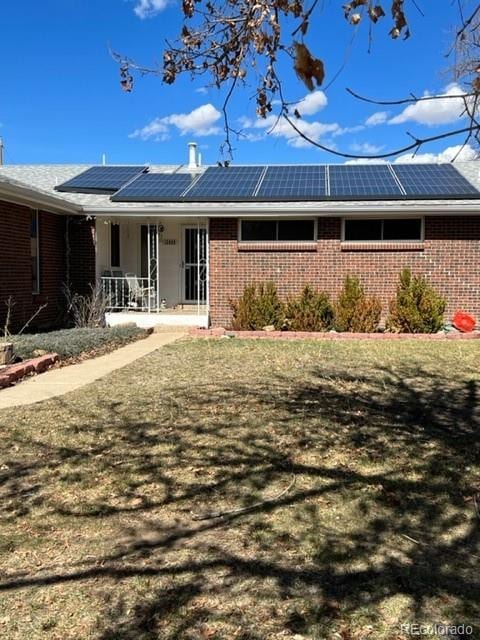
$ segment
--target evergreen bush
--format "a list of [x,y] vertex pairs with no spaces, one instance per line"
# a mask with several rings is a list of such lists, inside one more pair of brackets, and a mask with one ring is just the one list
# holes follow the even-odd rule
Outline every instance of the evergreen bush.
[[239,300],[231,303],[233,310],[232,328],[235,330],[261,330],[266,326],[272,326],[276,329],[281,329],[284,323],[285,315],[285,306],[279,299],[275,284],[272,282],[254,283],[246,286]]
[[331,329],[333,325],[333,309],[328,294],[314,290],[308,283],[303,289],[299,297],[288,299],[286,306],[286,322],[288,329],[296,331],[327,331]]
[[418,275],[412,275],[411,268],[404,268],[400,274],[400,280],[397,288],[396,297],[391,302],[389,308],[389,314],[386,325],[387,330],[395,332],[420,333],[434,333],[442,329],[444,322],[444,314],[446,306],[446,300],[437,293],[424,276]]
[[361,284],[357,277],[347,275],[345,279],[342,291],[334,307],[335,314],[334,327],[337,331],[346,332],[346,331],[368,333],[375,332],[378,328],[380,320],[382,307],[380,301],[374,297],[367,297]]

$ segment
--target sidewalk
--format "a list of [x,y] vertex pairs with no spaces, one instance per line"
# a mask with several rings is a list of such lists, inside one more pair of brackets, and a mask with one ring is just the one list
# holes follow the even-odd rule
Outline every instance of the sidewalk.
[[186,335],[186,330],[175,330],[153,333],[149,336],[120,348],[108,354],[76,364],[48,371],[40,375],[25,379],[17,385],[0,391],[0,410],[11,407],[28,405],[56,397],[77,389],[129,364],[139,358],[152,352],[161,347]]

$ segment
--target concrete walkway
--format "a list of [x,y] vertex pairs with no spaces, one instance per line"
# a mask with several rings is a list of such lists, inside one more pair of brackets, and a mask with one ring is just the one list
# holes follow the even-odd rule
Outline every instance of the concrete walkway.
[[56,397],[77,389],[129,364],[137,359],[150,353],[161,347],[186,335],[186,331],[178,329],[150,334],[147,338],[136,341],[107,354],[76,364],[57,369],[50,370],[40,375],[28,378],[14,386],[0,390],[0,409],[28,405]]

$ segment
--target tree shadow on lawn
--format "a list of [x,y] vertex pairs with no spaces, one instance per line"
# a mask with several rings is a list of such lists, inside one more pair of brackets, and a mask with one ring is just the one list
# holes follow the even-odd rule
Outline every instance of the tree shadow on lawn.
[[[36,574],[20,572],[0,581],[0,591],[101,579],[111,581],[146,580],[149,584],[134,594],[136,602],[125,604],[124,594],[108,604],[98,626],[102,640],[137,638],[265,638],[277,633],[325,634],[336,628],[348,639],[375,627],[375,637],[395,638],[401,621],[478,623],[480,538],[472,497],[480,491],[479,460],[479,409],[475,380],[449,380],[414,367],[372,369],[359,376],[317,365],[299,378],[277,375],[263,381],[172,386],[162,390],[162,403],[141,396],[142,410],[115,400],[89,411],[84,406],[76,424],[64,426],[66,446],[22,440],[39,455],[31,463],[15,463],[0,478],[5,517],[11,522],[35,509],[84,523],[102,517],[119,519],[123,540],[112,540],[112,550],[94,559],[47,567]],[[93,482],[109,486],[96,497],[74,493],[59,501],[43,490],[50,479],[70,479],[90,490]],[[253,505],[264,497],[275,495],[288,485],[293,473],[297,481],[293,489],[276,501],[255,506],[246,514],[196,521],[191,515]],[[73,446],[75,434],[82,434],[83,445]],[[66,400],[63,411],[73,411]]]

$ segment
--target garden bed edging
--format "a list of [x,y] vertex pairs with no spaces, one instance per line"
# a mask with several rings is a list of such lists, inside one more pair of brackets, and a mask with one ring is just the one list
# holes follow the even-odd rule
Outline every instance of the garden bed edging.
[[480,332],[476,331],[468,333],[446,332],[441,332],[432,334],[379,332],[375,333],[331,332],[280,331],[242,331],[228,330],[224,328],[203,329],[201,328],[191,328],[188,334],[193,337],[214,338],[228,337],[266,339],[304,339],[327,340],[343,340],[360,339],[383,340],[403,340],[407,339],[434,340],[465,340],[480,339]]
[[42,373],[55,364],[60,359],[57,353],[50,353],[9,366],[4,370],[0,372],[0,389],[10,386],[28,375],[35,373],[38,374]]

